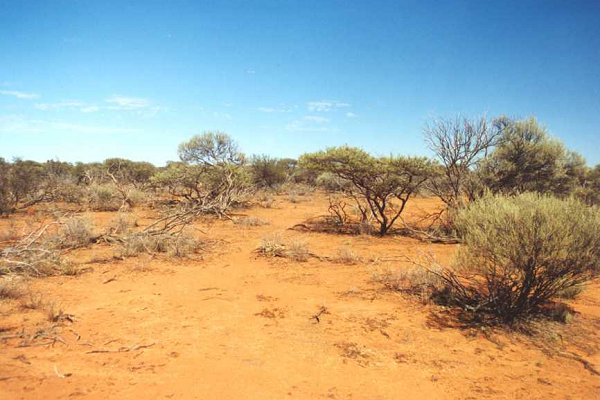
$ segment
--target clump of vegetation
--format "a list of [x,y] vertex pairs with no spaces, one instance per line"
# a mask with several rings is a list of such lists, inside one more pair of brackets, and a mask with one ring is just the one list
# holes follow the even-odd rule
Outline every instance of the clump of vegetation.
[[344,182],[340,189],[348,198],[352,200],[361,212],[361,223],[372,219],[377,222],[379,235],[385,235],[392,227],[404,210],[409,199],[419,191],[431,176],[434,170],[431,162],[425,158],[407,157],[374,157],[361,149],[345,146],[330,148],[325,151],[303,155],[300,160],[300,165],[304,168],[320,173],[329,173]]
[[236,218],[232,221],[237,225],[238,225],[246,227],[252,227],[268,225],[269,223],[270,222],[262,218],[253,216],[249,216],[247,217]]
[[297,262],[304,262],[308,260],[311,255],[306,242],[298,240],[286,241],[284,240],[282,235],[278,233],[274,233],[262,238],[260,246],[256,250],[258,254],[267,257],[281,257],[290,259]]
[[444,281],[439,275],[441,271],[440,266],[431,266],[427,269],[416,266],[415,267],[405,268],[395,271],[387,271],[376,273],[372,276],[372,281],[380,284],[389,290],[405,293],[419,298],[423,303],[427,303],[435,299],[440,300],[440,296],[445,293],[445,289],[446,285]]
[[299,262],[305,262],[309,259],[310,255],[310,251],[309,251],[307,243],[303,241],[295,240],[288,243],[287,248],[285,253],[286,257],[294,261]]
[[146,232],[142,232],[126,236],[122,241],[120,255],[123,257],[130,257],[145,253],[149,254],[164,253],[172,257],[179,257],[184,258],[196,254],[205,248],[205,244],[201,241],[190,236],[184,233],[174,234],[167,233],[155,234],[150,234]]
[[434,273],[444,284],[436,289],[436,295],[450,305],[458,306],[478,320],[487,319],[508,324],[544,313],[545,307],[555,299],[568,292],[573,296],[582,285],[598,276],[600,261],[600,209],[589,207],[574,199],[560,199],[543,195],[528,193],[513,197],[487,196],[473,203],[457,215],[456,224],[463,241],[453,267],[434,270],[427,268],[428,272]]
[[95,211],[117,211],[122,207],[122,202],[117,191],[113,186],[108,184],[102,185],[97,185],[95,184],[88,187],[89,195],[89,207]]
[[53,247],[62,248],[75,248],[90,245],[94,236],[91,221],[87,218],[79,216],[71,217],[61,222],[57,234],[49,238],[49,242]]
[[258,254],[268,257],[285,257],[285,249],[286,247],[282,235],[278,233],[274,233],[266,236],[261,239],[261,243],[257,250]]
[[349,265],[354,265],[360,263],[362,260],[362,258],[348,247],[342,247],[338,249],[336,256],[334,260],[337,263]]
[[24,296],[25,290],[20,280],[17,279],[13,276],[5,276],[0,278],[0,300],[5,299],[18,299]]
[[137,223],[133,217],[129,213],[119,212],[111,221],[109,225],[109,230],[110,234],[119,235],[124,235],[129,234],[134,227],[137,226]]

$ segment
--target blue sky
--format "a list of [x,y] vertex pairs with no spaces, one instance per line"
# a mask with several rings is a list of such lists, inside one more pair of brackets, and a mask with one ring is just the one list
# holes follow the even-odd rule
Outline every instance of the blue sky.
[[283,1],[180,1],[0,0],[0,158],[19,157],[38,160],[93,161],[118,156],[160,164],[176,158],[177,145],[195,134],[210,130],[225,131],[235,138],[244,152],[289,157],[343,143],[358,146],[377,154],[427,154],[421,128],[430,118],[505,114],[516,117],[536,116],[554,135],[593,164],[600,163],[600,1]]

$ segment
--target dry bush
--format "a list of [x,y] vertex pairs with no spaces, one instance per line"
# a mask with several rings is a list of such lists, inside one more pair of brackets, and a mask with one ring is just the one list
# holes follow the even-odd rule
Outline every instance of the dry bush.
[[89,218],[78,216],[68,218],[61,222],[56,236],[49,238],[47,243],[52,247],[63,248],[76,248],[86,246],[90,244],[94,236],[92,229],[93,229],[93,225]]
[[337,263],[349,265],[354,265],[360,263],[362,260],[360,256],[354,252],[348,247],[342,247],[338,249],[336,256],[334,260]]
[[260,246],[256,250],[259,255],[270,257],[281,257],[290,259],[299,262],[304,262],[308,260],[311,254],[309,250],[306,242],[295,240],[288,242],[284,241],[282,235],[278,233],[274,233],[262,238]]
[[109,228],[109,233],[116,235],[125,235],[130,233],[132,229],[137,226],[136,220],[129,213],[120,212],[110,221]]
[[0,300],[5,299],[18,299],[24,296],[25,292],[25,289],[20,279],[17,279],[13,276],[6,276],[4,277],[0,277]]
[[118,211],[123,204],[118,192],[112,185],[100,185],[94,184],[89,186],[88,191],[89,200],[88,200],[90,208],[95,211]]
[[274,204],[275,200],[272,194],[266,192],[262,192],[258,194],[257,193],[256,199],[258,203],[259,206],[263,208],[272,208]]
[[286,257],[294,261],[299,262],[305,262],[309,259],[310,255],[310,251],[309,251],[307,243],[303,241],[295,240],[288,243],[287,249],[285,253]]
[[203,242],[192,237],[184,233],[174,234],[167,233],[157,234],[151,234],[144,232],[128,235],[122,241],[120,255],[123,257],[129,257],[136,256],[142,253],[152,254],[157,253],[164,253],[171,257],[188,257],[201,251],[206,246]]
[[433,300],[438,301],[441,297],[445,296],[446,290],[446,284],[439,276],[440,267],[436,265],[435,270],[426,269],[419,266],[414,266],[409,268],[395,271],[386,271],[373,274],[372,281],[380,284],[389,290],[405,293],[419,298],[421,302],[427,303]]
[[75,266],[69,260],[65,259],[57,245],[56,236],[52,237],[48,235],[50,229],[60,224],[58,221],[50,224],[44,225],[37,229],[33,230],[14,243],[0,250],[0,275],[17,274],[36,276],[46,276],[60,274],[73,274],[77,271]]
[[258,217],[253,216],[249,216],[247,217],[237,218],[233,220],[234,224],[246,227],[251,227],[268,225],[269,221],[266,220]]
[[285,246],[282,235],[278,233],[274,233],[269,235],[262,238],[261,243],[257,251],[261,255],[269,257],[285,257]]

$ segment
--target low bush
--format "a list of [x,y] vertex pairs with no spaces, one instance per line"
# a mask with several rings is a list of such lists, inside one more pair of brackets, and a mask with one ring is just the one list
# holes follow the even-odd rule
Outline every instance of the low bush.
[[600,265],[600,210],[573,199],[562,199],[536,194],[522,194],[514,197],[487,196],[473,203],[457,215],[456,225],[463,241],[452,269],[446,269],[435,273],[444,283],[448,302],[478,316],[486,315],[501,323],[509,323],[543,313],[546,306],[554,299],[566,293],[575,296],[581,285],[597,277]]
[[142,253],[154,254],[155,253],[164,253],[171,257],[186,257],[199,252],[204,248],[204,243],[184,233],[176,234],[165,233],[154,235],[142,232],[130,235],[122,240],[120,256],[125,257],[129,257],[136,256]]

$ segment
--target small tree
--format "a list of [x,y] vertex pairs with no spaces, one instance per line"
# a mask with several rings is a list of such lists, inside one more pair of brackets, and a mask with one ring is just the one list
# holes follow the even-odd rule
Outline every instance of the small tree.
[[285,182],[287,178],[287,166],[285,161],[264,155],[256,155],[251,158],[250,169],[254,183],[259,187],[264,187],[273,188]]
[[513,194],[531,191],[541,193],[547,193],[562,196],[572,193],[584,178],[585,170],[585,162],[582,157],[575,153],[567,151],[562,143],[549,137],[546,131],[534,118],[518,121],[502,118],[497,121],[502,127],[503,134],[497,147],[483,163],[480,172],[485,186],[495,193]]
[[227,211],[234,205],[243,201],[251,191],[250,180],[244,165],[244,155],[238,152],[236,143],[226,134],[209,132],[202,135],[196,136],[179,146],[179,154],[182,162],[169,164],[166,168],[155,175],[152,179],[154,183],[167,188],[172,195],[184,199],[191,208],[199,213],[213,213],[220,217],[227,216]]
[[425,126],[425,135],[428,146],[434,153],[441,164],[441,168],[435,178],[429,181],[429,189],[445,203],[448,209],[456,210],[464,206],[464,200],[473,200],[474,196],[475,178],[473,171],[488,152],[497,142],[501,131],[499,123],[490,124],[484,116],[476,119],[461,118],[451,119],[437,118]]
[[541,311],[542,307],[560,293],[593,279],[600,271],[600,209],[587,206],[574,199],[563,200],[553,197],[530,193],[514,197],[488,196],[476,201],[457,215],[456,224],[464,241],[459,251],[454,268],[437,274],[443,278],[450,293],[445,294],[458,305],[472,312],[493,315],[503,323],[510,323],[519,318],[525,318]]
[[341,186],[344,192],[354,200],[363,217],[363,222],[367,220],[370,214],[379,224],[378,232],[382,236],[386,234],[403,212],[408,201],[423,185],[432,174],[433,167],[431,162],[425,158],[407,157],[373,157],[361,149],[345,146],[331,148],[320,152],[303,155],[300,159],[301,167],[320,173],[328,172],[348,183]]

